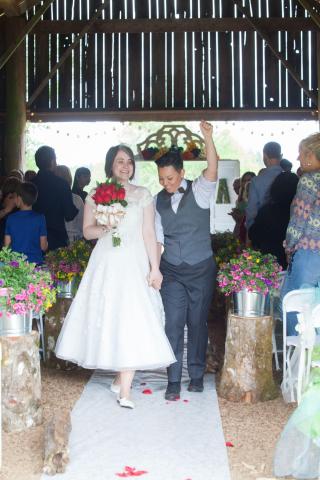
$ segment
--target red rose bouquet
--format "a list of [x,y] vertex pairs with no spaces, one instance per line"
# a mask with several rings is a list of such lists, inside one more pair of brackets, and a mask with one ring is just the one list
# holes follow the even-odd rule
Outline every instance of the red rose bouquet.
[[127,202],[125,199],[126,192],[122,184],[118,183],[115,179],[109,178],[103,183],[98,184],[95,193],[92,197],[96,205],[94,212],[98,224],[110,226],[113,230],[112,236],[113,246],[118,246],[121,244],[121,240],[117,231],[118,226],[125,214],[125,207],[127,206]]

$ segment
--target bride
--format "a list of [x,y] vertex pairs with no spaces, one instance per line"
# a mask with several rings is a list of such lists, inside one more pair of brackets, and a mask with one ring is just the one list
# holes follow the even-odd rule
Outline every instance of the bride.
[[154,212],[153,199],[148,189],[130,184],[135,172],[134,154],[128,146],[120,145],[109,149],[106,156],[105,171],[107,177],[113,177],[124,186],[126,193],[125,199],[128,203],[124,217],[119,224],[118,231],[121,241],[120,246],[113,247],[111,228],[98,225],[94,213],[93,191],[87,196],[85,206],[83,232],[86,239],[98,239],[74,300],[67,315],[56,346],[56,356],[90,369],[116,370],[117,374],[111,385],[111,391],[115,393],[120,406],[134,409],[134,404],[130,397],[131,384],[136,370],[152,369],[170,365],[176,361],[172,350],[164,331],[164,312],[159,291],[162,281],[159,264],[154,226]]

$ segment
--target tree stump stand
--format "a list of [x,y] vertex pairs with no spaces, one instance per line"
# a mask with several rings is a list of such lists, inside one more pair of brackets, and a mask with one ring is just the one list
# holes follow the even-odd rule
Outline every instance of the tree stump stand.
[[64,473],[67,465],[69,462],[69,449],[68,445],[69,439],[69,434],[71,430],[71,422],[70,413],[67,411],[60,411],[55,415],[47,425],[45,429],[44,446],[44,461],[43,472],[48,475],[54,475],[57,473]]
[[275,399],[278,395],[278,390],[273,380],[272,363],[272,340],[273,320],[271,316],[255,317],[241,317],[229,313],[228,318],[227,332],[224,363],[218,392],[220,396],[230,401],[250,403]]
[[45,315],[45,340],[46,354],[45,365],[46,367],[64,370],[70,370],[77,368],[76,365],[70,362],[57,358],[54,351],[58,337],[62,328],[63,323],[70,307],[73,299],[65,298],[57,298],[56,302]]
[[2,417],[3,427],[6,432],[22,431],[30,427],[42,424],[41,387],[40,360],[39,353],[39,332],[32,331],[30,334],[14,337],[0,336],[2,348]]

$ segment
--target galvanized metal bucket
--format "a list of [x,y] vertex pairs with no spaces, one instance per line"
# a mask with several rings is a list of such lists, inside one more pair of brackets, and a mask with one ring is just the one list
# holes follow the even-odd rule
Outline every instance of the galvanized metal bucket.
[[57,295],[58,298],[73,298],[75,293],[75,281],[73,280],[68,281],[70,282],[57,281],[57,286],[58,290]]
[[33,316],[31,311],[25,314],[11,314],[5,311],[0,311],[0,336],[19,336],[31,333],[32,327],[32,318]]
[[258,317],[270,314],[270,298],[269,294],[265,295],[261,293],[257,292],[251,292],[245,289],[233,294],[233,311],[235,315],[246,317]]

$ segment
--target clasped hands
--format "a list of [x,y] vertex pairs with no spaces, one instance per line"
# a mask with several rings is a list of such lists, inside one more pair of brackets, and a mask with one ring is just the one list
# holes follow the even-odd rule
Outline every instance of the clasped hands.
[[157,290],[160,290],[163,278],[163,277],[159,269],[151,269],[151,270],[147,276],[148,285],[151,287],[152,287]]

